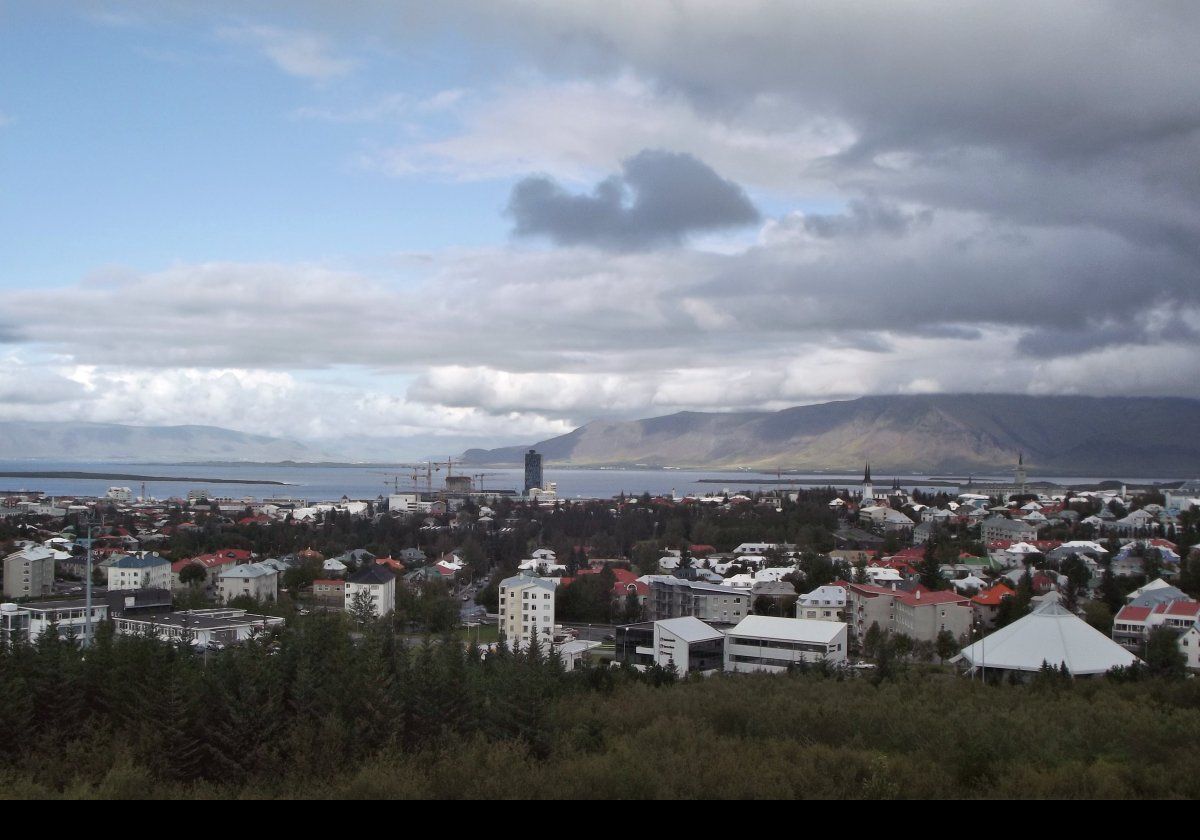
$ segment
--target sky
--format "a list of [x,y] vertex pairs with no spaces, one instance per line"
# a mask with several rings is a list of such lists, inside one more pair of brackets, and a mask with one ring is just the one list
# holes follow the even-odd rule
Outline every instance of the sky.
[[201,423],[411,457],[544,439],[596,418],[635,418],[688,410],[764,410],[871,394],[947,392],[1200,396],[1200,4],[1188,2],[882,2],[670,2],[494,0],[233,2],[0,0],[0,420],[72,420],[150,425]]

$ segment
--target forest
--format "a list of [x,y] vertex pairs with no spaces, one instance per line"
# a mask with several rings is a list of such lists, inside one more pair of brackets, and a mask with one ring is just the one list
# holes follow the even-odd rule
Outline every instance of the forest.
[[73,642],[45,633],[35,645],[6,646],[0,654],[0,795],[10,798],[830,798],[1197,798],[1200,792],[1200,681],[1151,677],[1075,681],[1050,669],[1027,684],[980,685],[937,667],[901,664],[865,678],[821,668],[776,676],[733,675],[677,680],[672,672],[587,667],[566,673],[561,662],[536,650],[485,656],[445,636],[406,647],[388,623],[353,635],[343,616],[295,617],[279,635],[208,656],[149,638],[114,636],[106,626],[86,654]]

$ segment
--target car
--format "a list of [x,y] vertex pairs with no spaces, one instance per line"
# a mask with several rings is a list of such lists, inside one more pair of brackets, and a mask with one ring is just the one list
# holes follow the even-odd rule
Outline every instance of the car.
[[607,634],[602,638],[606,642],[615,642],[615,636],[611,634]]

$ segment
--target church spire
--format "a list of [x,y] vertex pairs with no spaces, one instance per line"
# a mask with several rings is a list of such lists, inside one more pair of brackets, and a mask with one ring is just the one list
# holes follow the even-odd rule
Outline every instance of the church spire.
[[863,482],[866,483],[870,483],[872,479],[871,478],[870,465],[868,461],[865,466],[865,472]]

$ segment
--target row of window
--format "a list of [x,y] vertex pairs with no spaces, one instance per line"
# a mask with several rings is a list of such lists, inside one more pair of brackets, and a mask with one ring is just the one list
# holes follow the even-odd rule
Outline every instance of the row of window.
[[741,637],[730,637],[729,641],[733,644],[762,648],[788,650],[804,652],[826,653],[831,650],[841,650],[841,644],[835,646],[822,644],[798,642],[792,642],[773,640],[763,640]]

